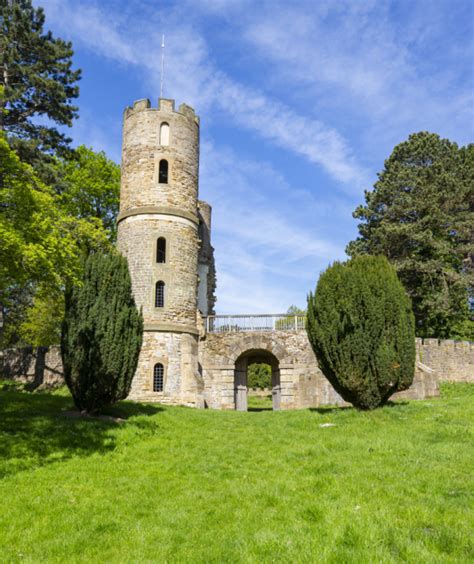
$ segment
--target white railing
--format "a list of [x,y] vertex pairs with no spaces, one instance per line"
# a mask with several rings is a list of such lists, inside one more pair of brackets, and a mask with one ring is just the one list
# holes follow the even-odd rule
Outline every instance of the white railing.
[[205,321],[206,332],[215,333],[240,332],[264,332],[281,330],[285,331],[294,330],[305,330],[306,315],[278,314],[261,314],[259,315],[220,315],[206,316]]

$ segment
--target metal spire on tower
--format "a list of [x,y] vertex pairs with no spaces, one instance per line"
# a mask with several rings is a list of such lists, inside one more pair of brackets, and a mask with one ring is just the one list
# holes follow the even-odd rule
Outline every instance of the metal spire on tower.
[[161,70],[160,91],[160,98],[163,98],[163,92],[164,72],[164,58],[165,40],[165,36],[166,35],[162,34],[161,51]]

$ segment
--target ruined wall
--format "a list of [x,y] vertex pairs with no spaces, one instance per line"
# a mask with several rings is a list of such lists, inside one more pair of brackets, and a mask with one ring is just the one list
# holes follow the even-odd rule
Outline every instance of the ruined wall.
[[199,229],[199,239],[200,243],[198,263],[199,261],[199,291],[201,295],[198,304],[202,314],[205,316],[215,314],[215,305],[216,299],[215,295],[216,283],[216,274],[214,254],[214,249],[211,243],[211,225],[212,207],[206,202],[199,200],[198,205]]
[[8,349],[0,352],[0,378],[4,379],[17,381],[28,385],[32,388],[43,387],[52,387],[62,385],[64,380],[61,355],[59,346],[31,348],[31,347],[20,349]]
[[[278,358],[280,365],[283,409],[311,407],[321,405],[344,403],[317,367],[311,348],[304,332],[284,331],[263,334],[237,333],[209,334],[198,343],[197,336],[177,333],[169,339],[162,333],[146,332],[141,353],[141,363],[132,387],[131,398],[140,401],[159,401],[165,403],[180,403],[201,406],[195,402],[195,397],[203,391],[207,406],[219,409],[234,409],[234,362],[243,352],[257,348],[269,351]],[[474,382],[474,343],[417,339],[417,367],[413,384],[409,390],[396,394],[393,399],[418,399],[438,395],[438,381],[463,382]],[[4,351],[0,357],[1,378],[48,385],[59,383],[63,381],[59,347],[44,347],[39,351],[30,349],[12,349]],[[165,366],[165,377],[174,384],[162,394],[150,392],[152,368],[153,362],[163,362]],[[196,377],[192,364],[197,349],[199,352],[201,377]]]
[[[343,401],[320,371],[305,332],[299,331],[275,331],[266,333],[234,333],[208,334],[200,344],[200,362],[202,367],[205,386],[204,394],[206,403],[211,407],[219,409],[234,409],[234,370],[235,362],[240,355],[249,350],[262,350],[270,352],[279,360],[282,390],[281,405],[282,409],[304,408],[330,404],[345,405]],[[395,394],[393,399],[421,399],[439,395],[439,388],[438,384],[440,380],[474,382],[474,344],[432,340],[417,340],[417,362],[413,384],[409,390]]]
[[431,339],[417,339],[417,359],[422,363],[436,370],[439,375],[440,380],[455,382],[474,382],[474,342]]

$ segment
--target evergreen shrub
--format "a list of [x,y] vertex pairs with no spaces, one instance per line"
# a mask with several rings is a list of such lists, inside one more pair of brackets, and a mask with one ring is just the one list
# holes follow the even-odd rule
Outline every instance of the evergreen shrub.
[[322,372],[342,398],[360,409],[372,409],[385,403],[393,393],[407,389],[413,381],[415,360],[415,345],[414,318],[410,300],[397,276],[396,272],[385,257],[364,255],[354,258],[344,263],[336,262],[320,276],[315,293],[308,296],[307,334]]
[[100,412],[103,408],[127,397],[136,368],[141,347],[143,331],[143,317],[136,307],[132,293],[130,276],[126,259],[118,254],[103,254],[97,253],[90,255],[86,261],[83,284],[67,288],[65,299],[65,316],[62,326],[61,349],[65,378],[76,406],[79,410],[94,413]]

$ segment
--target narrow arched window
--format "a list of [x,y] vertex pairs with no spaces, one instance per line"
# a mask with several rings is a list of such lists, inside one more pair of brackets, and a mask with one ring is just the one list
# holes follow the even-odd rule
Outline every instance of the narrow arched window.
[[160,129],[160,145],[164,146],[168,146],[169,144],[169,124],[165,122],[161,124]]
[[159,237],[157,240],[157,254],[156,259],[157,263],[165,263],[166,261],[166,239],[163,237]]
[[164,307],[164,302],[165,284],[163,281],[159,281],[156,283],[155,290],[155,307],[160,307],[160,308]]
[[159,183],[164,183],[162,184],[168,183],[168,161],[164,159],[161,159],[159,165]]
[[164,367],[162,363],[158,363],[154,365],[153,378],[153,392],[163,392],[164,384]]

